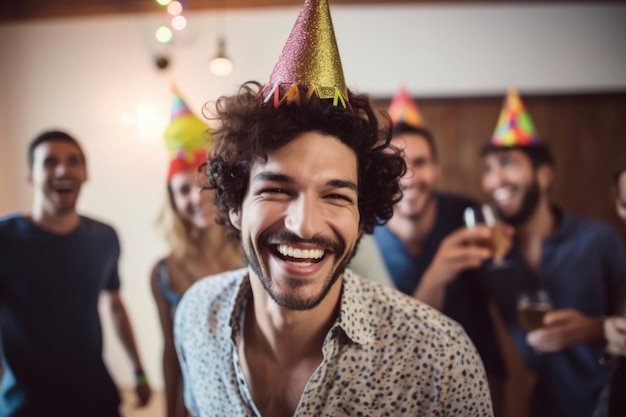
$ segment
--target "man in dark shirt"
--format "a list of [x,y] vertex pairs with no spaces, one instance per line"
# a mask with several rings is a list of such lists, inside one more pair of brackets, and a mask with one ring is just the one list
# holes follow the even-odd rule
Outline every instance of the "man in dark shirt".
[[[555,205],[548,195],[554,179],[554,160],[547,144],[536,135],[533,124],[516,91],[510,90],[493,137],[484,149],[482,186],[500,213],[501,217],[516,230],[511,252],[507,259],[508,268],[485,276],[486,288],[493,299],[526,364],[538,376],[533,395],[533,416],[568,417],[587,417],[592,414],[602,387],[608,382],[609,372],[597,363],[602,347],[602,316],[616,313],[617,295],[626,285],[626,260],[622,243],[614,230],[602,222],[569,214]],[[553,310],[545,314],[542,328],[526,332],[519,324],[515,302],[521,292],[537,288],[547,291],[551,298]]]
[[[502,414],[503,384],[506,371],[488,309],[488,301],[480,285],[478,268],[493,255],[489,249],[467,244],[472,241],[489,238],[491,231],[486,227],[466,228],[464,222],[464,209],[476,206],[475,201],[462,196],[435,191],[440,172],[435,141],[431,132],[423,126],[423,120],[416,104],[403,88],[395,95],[389,110],[393,125],[392,145],[402,149],[408,171],[400,181],[404,197],[394,207],[394,214],[387,224],[376,228],[374,236],[395,287],[402,292],[412,296],[438,309],[461,324],[476,346],[484,363],[490,384],[495,416]],[[366,261],[357,254],[351,265],[357,272]]]
[[112,310],[113,322],[129,355],[137,377],[137,393],[142,406],[148,402],[151,392],[135,344],[132,330],[119,290],[118,262],[120,251],[117,235],[110,226],[77,214],[76,204],[82,184],[87,178],[84,154],[76,140],[65,132],[51,131],[40,134],[29,146],[29,181],[34,189],[33,212],[26,215],[16,214],[0,218],[0,340],[4,372],[0,381],[0,416],[13,417],[23,416],[110,417],[119,416],[119,394],[102,360],[102,337],[97,302],[102,291],[108,292]]

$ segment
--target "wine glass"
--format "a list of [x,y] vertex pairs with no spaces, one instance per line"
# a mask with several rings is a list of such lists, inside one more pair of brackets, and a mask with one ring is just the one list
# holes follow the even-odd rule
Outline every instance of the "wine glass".
[[508,250],[508,238],[503,225],[494,208],[490,205],[484,204],[480,208],[467,207],[464,212],[464,219],[465,225],[469,228],[475,227],[479,224],[484,224],[491,229],[491,235],[489,239],[485,239],[477,240],[470,243],[480,246],[485,247],[491,250],[493,255],[491,267],[496,268],[507,267],[507,263],[504,258]]
[[542,289],[535,289],[537,290],[526,291],[519,294],[517,301],[517,309],[518,319],[523,329],[529,332],[536,330],[544,326],[543,322],[545,314],[553,310],[553,305],[548,292]]

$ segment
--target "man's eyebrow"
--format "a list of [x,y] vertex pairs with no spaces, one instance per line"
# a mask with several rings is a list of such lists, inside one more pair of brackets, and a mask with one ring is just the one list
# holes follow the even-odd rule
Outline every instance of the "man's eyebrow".
[[269,172],[261,172],[253,177],[252,182],[260,182],[269,181],[287,183],[292,184],[296,182],[292,177],[287,175]]
[[337,188],[347,188],[353,191],[358,192],[358,188],[357,184],[352,181],[347,180],[343,180],[336,179],[328,181],[327,185]]
[[[285,183],[290,184],[295,184],[296,182],[293,177],[283,174],[274,173],[270,172],[261,172],[253,177],[252,182],[261,182],[268,181]],[[353,191],[358,192],[358,186],[352,181],[346,180],[334,179],[327,182],[327,185],[336,188],[347,188]]]

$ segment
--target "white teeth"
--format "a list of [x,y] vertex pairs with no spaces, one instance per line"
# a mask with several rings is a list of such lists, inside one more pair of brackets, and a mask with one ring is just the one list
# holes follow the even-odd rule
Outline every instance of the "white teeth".
[[53,187],[55,190],[62,191],[71,191],[73,188],[74,183],[73,181],[63,180],[58,180],[53,183]]
[[508,187],[502,187],[504,188],[499,188],[493,191],[493,198],[497,201],[505,200],[506,199],[510,197],[512,193],[511,189]]
[[294,258],[301,259],[321,259],[324,254],[324,250],[320,249],[303,249],[295,248],[285,245],[278,245],[277,249],[280,254]]

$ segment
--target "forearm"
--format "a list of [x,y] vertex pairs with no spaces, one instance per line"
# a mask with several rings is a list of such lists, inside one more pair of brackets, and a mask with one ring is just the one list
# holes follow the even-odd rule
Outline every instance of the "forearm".
[[427,304],[436,309],[441,311],[443,308],[446,290],[446,285],[438,283],[434,278],[432,270],[429,268],[423,275],[421,280],[413,294],[414,298]]
[[136,373],[143,373],[144,369],[139,355],[132,328],[125,308],[122,303],[118,301],[114,301],[112,311],[113,323],[120,340],[132,363],[134,369]]
[[165,348],[163,352],[163,379],[165,383],[165,403],[168,416],[180,416],[180,409],[182,390],[180,367],[178,364],[178,359],[172,346],[171,348]]

